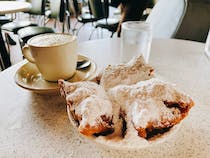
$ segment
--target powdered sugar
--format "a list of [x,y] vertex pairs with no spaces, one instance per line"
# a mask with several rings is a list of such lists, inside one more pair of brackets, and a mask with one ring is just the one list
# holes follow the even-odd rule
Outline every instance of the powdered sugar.
[[75,109],[75,113],[76,115],[80,115],[82,118],[81,122],[80,123],[80,128],[85,128],[85,127],[88,123],[90,126],[94,126],[97,125],[97,121],[103,121],[101,120],[95,120],[97,119],[95,118],[100,119],[102,118],[99,116],[106,115],[110,117],[112,116],[112,105],[110,101],[104,98],[101,98],[95,95],[91,95],[91,96],[87,98],[82,101],[81,102]]
[[[61,94],[65,97],[70,110],[73,114],[74,120],[79,122],[79,130],[81,131],[85,130],[89,128],[98,132],[103,132],[103,130],[107,128],[111,128],[110,125],[112,118],[113,113],[112,108],[112,104],[103,88],[95,83],[87,81],[85,82],[80,82],[72,83],[66,82],[62,80],[59,80],[59,84],[61,88]],[[93,133],[89,132],[94,135],[94,131],[93,130]],[[97,131],[100,130],[101,128],[101,131]],[[102,127],[97,127],[100,126]]]
[[187,108],[183,106],[192,104],[192,99],[188,96],[178,91],[171,85],[155,78],[145,81],[141,81],[134,85],[120,85],[113,88],[108,91],[111,98],[128,111],[131,110],[132,120],[133,123],[136,128],[145,128],[152,123],[154,127],[166,127],[175,124],[174,120],[178,119],[179,121],[183,117],[180,111],[176,108],[170,108],[165,105],[164,101],[176,103],[186,103],[184,104],[180,104],[181,108]]
[[100,85],[102,85],[106,91],[107,90],[115,86],[124,84],[127,85],[135,84],[136,82],[146,80],[152,78],[153,76],[152,77],[153,68],[147,64],[145,62],[142,56],[140,56],[135,58],[134,58],[129,62],[127,64],[119,65],[109,65],[103,72],[100,81]]
[[[82,117],[79,129],[87,126],[85,125],[96,126],[101,120],[102,123],[101,116],[105,115],[112,118],[112,128],[114,128],[114,132],[106,136],[92,137],[95,141],[103,142],[104,144],[115,145],[125,144],[129,146],[134,142],[140,146],[143,144],[148,146],[151,142],[147,140],[146,135],[141,135],[141,129],[146,130],[143,132],[147,132],[146,128],[150,128],[149,131],[154,129],[171,128],[177,124],[185,117],[194,103],[190,97],[178,90],[172,85],[155,78],[151,74],[153,70],[150,66],[145,64],[142,58],[140,57],[134,59],[130,62],[124,65],[108,66],[104,71],[100,79],[100,85],[86,81],[86,82],[71,83],[68,89],[64,86],[66,96],[67,102],[72,107],[71,111],[75,112],[75,115]],[[168,135],[165,132],[164,135]]]

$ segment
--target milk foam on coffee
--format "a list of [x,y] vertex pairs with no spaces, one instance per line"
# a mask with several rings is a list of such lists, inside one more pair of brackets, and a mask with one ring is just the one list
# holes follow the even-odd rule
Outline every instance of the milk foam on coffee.
[[39,35],[32,38],[29,43],[30,43],[30,45],[41,47],[54,46],[62,45],[63,44],[73,41],[75,37],[63,34],[41,34],[43,35]]

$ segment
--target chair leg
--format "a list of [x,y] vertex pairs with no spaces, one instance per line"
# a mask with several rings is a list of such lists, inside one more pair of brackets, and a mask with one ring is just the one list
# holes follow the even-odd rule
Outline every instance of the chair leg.
[[43,26],[46,26],[45,19],[46,18],[44,14],[43,16]]
[[46,26],[46,24],[51,20],[49,18],[45,16],[44,21],[44,26]]
[[93,34],[96,29],[97,28],[93,29],[89,37],[89,40],[91,40]]
[[78,20],[74,25],[73,31],[74,30],[76,30],[76,27],[78,23]]
[[112,38],[114,34],[114,32],[112,32],[110,38]]
[[68,15],[67,20],[67,27],[69,33],[71,28],[70,18]]
[[14,35],[14,38],[17,44],[14,46],[10,46],[10,50],[8,51],[10,51],[10,55],[11,63],[14,64],[18,62],[23,60],[22,50],[23,46],[23,44],[21,44],[21,40],[23,39],[19,39],[21,38],[17,35]]
[[97,29],[97,39],[99,39],[99,29]]
[[56,28],[56,24],[57,22],[55,18],[54,25],[55,30]]
[[6,42],[11,45],[16,45],[16,43],[9,34],[10,33],[5,33]]
[[0,71],[4,70],[5,69],[2,58],[1,57],[0,55],[0,64],[1,70]]
[[103,28],[101,28],[101,38],[103,38]]
[[62,25],[62,33],[66,32],[65,31],[65,22],[63,22]]
[[10,34],[6,32],[4,33],[5,39],[5,44],[6,42],[8,56],[10,56],[10,46],[15,45],[16,45],[16,43],[13,38],[9,35]]
[[45,26],[45,16],[43,15],[39,15],[37,16],[38,18],[38,24],[41,26]]
[[10,58],[5,46],[4,40],[2,35],[1,28],[0,29],[0,41],[1,45],[0,50],[0,57],[3,62],[2,61],[4,68],[4,69],[10,66],[11,66]]
[[16,45],[16,43],[13,38],[9,35],[10,34],[6,32],[5,35],[5,40],[7,47],[7,51],[9,58],[10,56],[10,46],[12,46]]
[[78,20],[74,25],[74,26],[72,30],[73,34],[75,33],[77,29],[76,28],[76,27],[78,23]]
[[83,23],[77,30],[76,35],[78,35],[81,29],[85,24]]
[[94,22],[91,22],[92,27],[94,27]]

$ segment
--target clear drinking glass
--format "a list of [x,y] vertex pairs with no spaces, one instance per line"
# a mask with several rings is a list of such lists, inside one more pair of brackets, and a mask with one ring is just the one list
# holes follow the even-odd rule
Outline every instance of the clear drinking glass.
[[205,47],[205,51],[209,58],[210,56],[210,28],[208,34],[206,41]]
[[123,63],[127,62],[136,56],[143,55],[144,58],[147,63],[148,63],[150,52],[151,45],[152,39],[151,25],[149,23],[142,21],[128,21],[130,22],[126,22],[122,23],[121,45],[121,50],[120,61]]

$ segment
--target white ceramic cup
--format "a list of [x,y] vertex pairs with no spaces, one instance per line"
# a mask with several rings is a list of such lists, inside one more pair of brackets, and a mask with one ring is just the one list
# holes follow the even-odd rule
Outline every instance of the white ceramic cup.
[[148,63],[150,54],[150,51],[152,39],[152,35],[151,26],[149,23],[142,21],[129,21],[127,22],[123,22],[122,24],[121,43],[121,50],[120,61],[123,63],[127,62],[133,58],[133,57],[143,55],[144,58],[147,63]]
[[23,54],[26,59],[30,62],[34,63],[37,67],[45,80],[49,81],[53,81],[55,82],[59,79],[67,79],[73,76],[76,70],[77,58],[77,40],[76,36],[71,35],[67,34],[51,33],[47,34],[44,34],[33,37],[32,38],[28,40],[27,44],[23,47]]

